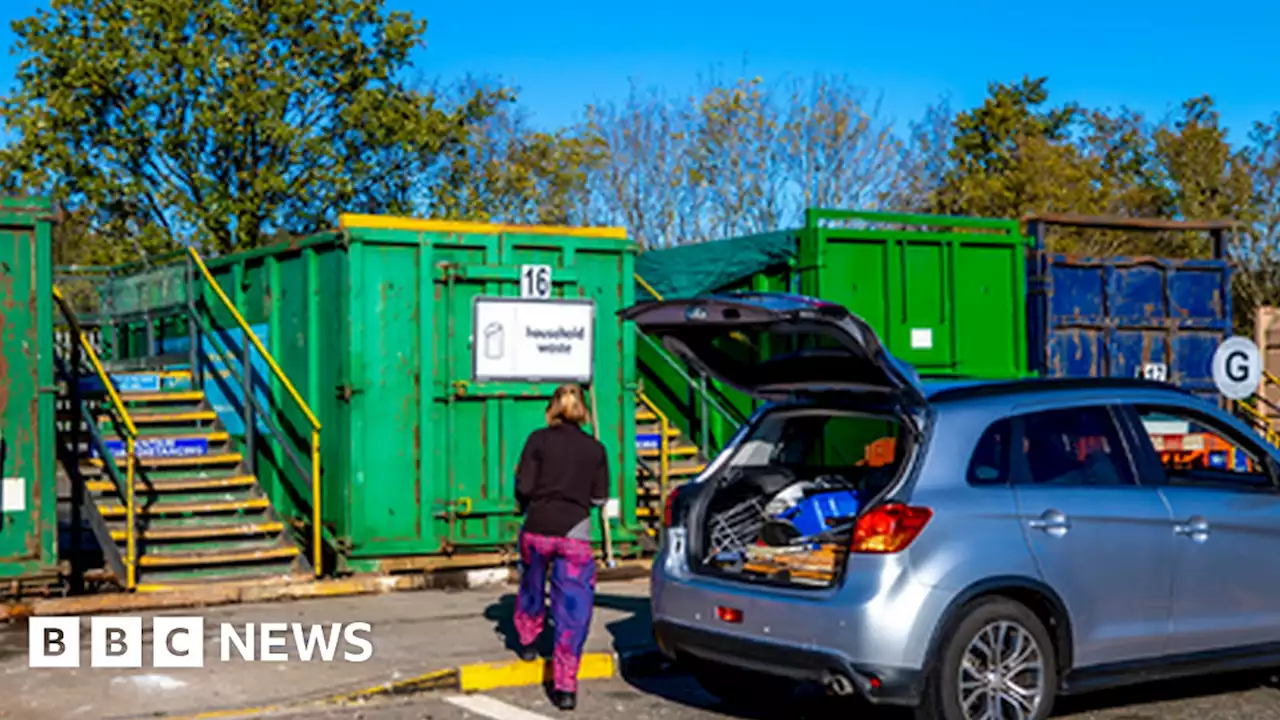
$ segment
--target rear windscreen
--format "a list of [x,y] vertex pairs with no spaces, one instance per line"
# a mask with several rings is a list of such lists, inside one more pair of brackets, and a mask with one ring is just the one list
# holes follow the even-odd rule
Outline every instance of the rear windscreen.
[[[737,328],[733,330],[709,327],[693,327],[667,332],[667,347],[681,353],[681,344],[712,373],[740,386],[749,387],[829,382],[838,384],[865,383],[880,387],[884,382],[883,371],[845,346],[831,333],[805,331],[783,326]],[[675,340],[679,345],[673,345],[669,340]]]

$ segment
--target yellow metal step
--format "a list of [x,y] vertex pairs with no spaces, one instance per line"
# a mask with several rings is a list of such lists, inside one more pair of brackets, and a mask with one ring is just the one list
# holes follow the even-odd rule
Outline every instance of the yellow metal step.
[[647,409],[638,409],[635,414],[635,420],[639,423],[649,423],[658,422],[658,418],[656,414]]
[[[639,423],[637,429],[637,435],[654,435],[660,433],[659,428],[655,426],[651,428],[647,426],[653,423],[647,424]],[[679,438],[682,433],[677,427],[669,427],[667,434],[669,438]],[[645,426],[643,429],[640,428],[641,424]]]
[[[161,480],[150,485],[140,480],[136,482],[135,493],[158,492],[182,492],[233,489],[253,486],[257,479],[251,475],[237,475],[228,477],[214,478],[195,478],[171,480]],[[91,492],[110,492],[116,489],[115,482],[108,480],[94,480],[86,482],[86,488]]]
[[266,548],[261,550],[246,550],[197,553],[142,555],[139,559],[139,566],[154,568],[205,565],[219,565],[292,558],[300,554],[296,546]]
[[139,403],[170,402],[197,402],[205,400],[204,391],[162,391],[160,392],[132,392],[120,393],[121,399],[126,402]]
[[[136,425],[149,424],[173,424],[187,422],[197,422],[206,421],[211,422],[217,419],[217,413],[211,410],[203,411],[189,411],[169,413],[165,412],[154,412],[130,413],[130,417]],[[97,419],[100,424],[111,422],[111,416],[103,415]]]
[[[137,537],[147,540],[161,541],[203,540],[258,535],[273,535],[283,531],[285,525],[280,522],[264,522],[262,523],[246,523],[231,525],[201,526],[148,529],[138,532]],[[113,529],[110,534],[114,541],[123,543],[126,539],[126,533],[124,529]]]
[[698,463],[689,465],[673,465],[669,466],[668,473],[669,477],[691,477],[700,474],[707,466],[703,463]]
[[[148,516],[210,514],[265,509],[269,507],[269,501],[264,497],[237,501],[223,501],[203,503],[169,503],[161,502],[148,505],[139,504],[136,509],[137,516]],[[100,514],[105,518],[119,518],[126,516],[126,507],[121,504],[107,504],[98,507]]]
[[[674,458],[685,458],[696,457],[700,451],[696,446],[690,445],[676,444],[678,445],[669,445],[669,455]],[[646,458],[660,458],[660,448],[654,448],[652,449],[643,449],[638,451],[639,457]]]
[[[138,457],[137,462],[142,466],[156,468],[238,464],[242,459],[242,455],[238,453],[220,453],[206,455],[183,457]],[[100,468],[104,466],[104,458],[89,458],[88,462],[91,466]],[[117,464],[123,465],[123,458]]]

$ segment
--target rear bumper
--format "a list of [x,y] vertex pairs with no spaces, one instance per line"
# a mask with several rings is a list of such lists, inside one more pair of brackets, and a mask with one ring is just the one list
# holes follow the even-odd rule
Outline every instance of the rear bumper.
[[797,679],[821,682],[835,674],[847,677],[867,700],[879,704],[915,706],[921,701],[923,675],[919,670],[856,664],[835,652],[733,636],[666,620],[659,620],[654,622],[654,635],[660,651],[675,660],[690,657],[752,671]]

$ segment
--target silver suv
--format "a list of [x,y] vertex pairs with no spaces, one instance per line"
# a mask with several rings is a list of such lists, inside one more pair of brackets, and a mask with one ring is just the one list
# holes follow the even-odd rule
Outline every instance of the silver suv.
[[927,383],[887,353],[869,325],[840,306],[798,296],[760,294],[715,296],[641,304],[622,313],[690,363],[764,403],[697,480],[668,494],[661,549],[651,572],[654,632],[662,652],[688,666],[703,686],[726,701],[778,702],[781,678],[821,681],[838,694],[858,694],[875,704],[913,706],[921,719],[1045,718],[1058,695],[1175,676],[1280,665],[1280,465],[1274,452],[1248,426],[1208,402],[1164,384],[1122,379]]

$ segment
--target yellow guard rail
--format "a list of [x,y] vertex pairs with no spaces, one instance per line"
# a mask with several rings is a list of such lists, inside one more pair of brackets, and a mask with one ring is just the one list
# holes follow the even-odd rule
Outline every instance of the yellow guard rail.
[[321,516],[320,437],[321,425],[309,406],[269,352],[222,289],[198,253],[189,247],[189,254],[210,288],[229,312],[247,339],[262,356],[270,369],[304,414],[311,426],[311,445],[312,525],[313,564],[316,577],[323,575],[323,554]]
[[[110,400],[124,426],[126,449],[125,495],[126,517],[126,556],[124,560],[126,571],[126,589],[135,590],[137,579],[136,516],[135,483],[137,428],[92,345],[83,332],[73,311],[58,287],[53,286],[53,295],[71,326],[77,341],[88,357],[96,374],[104,386]],[[108,459],[103,457],[104,466]],[[72,422],[79,422],[78,417]]]
[[654,414],[658,421],[660,429],[659,452],[659,493],[660,497],[659,512],[665,507],[669,484],[670,460],[670,445],[671,425],[667,416],[660,410],[656,404],[641,391],[637,391],[637,396],[640,401],[648,410]]

